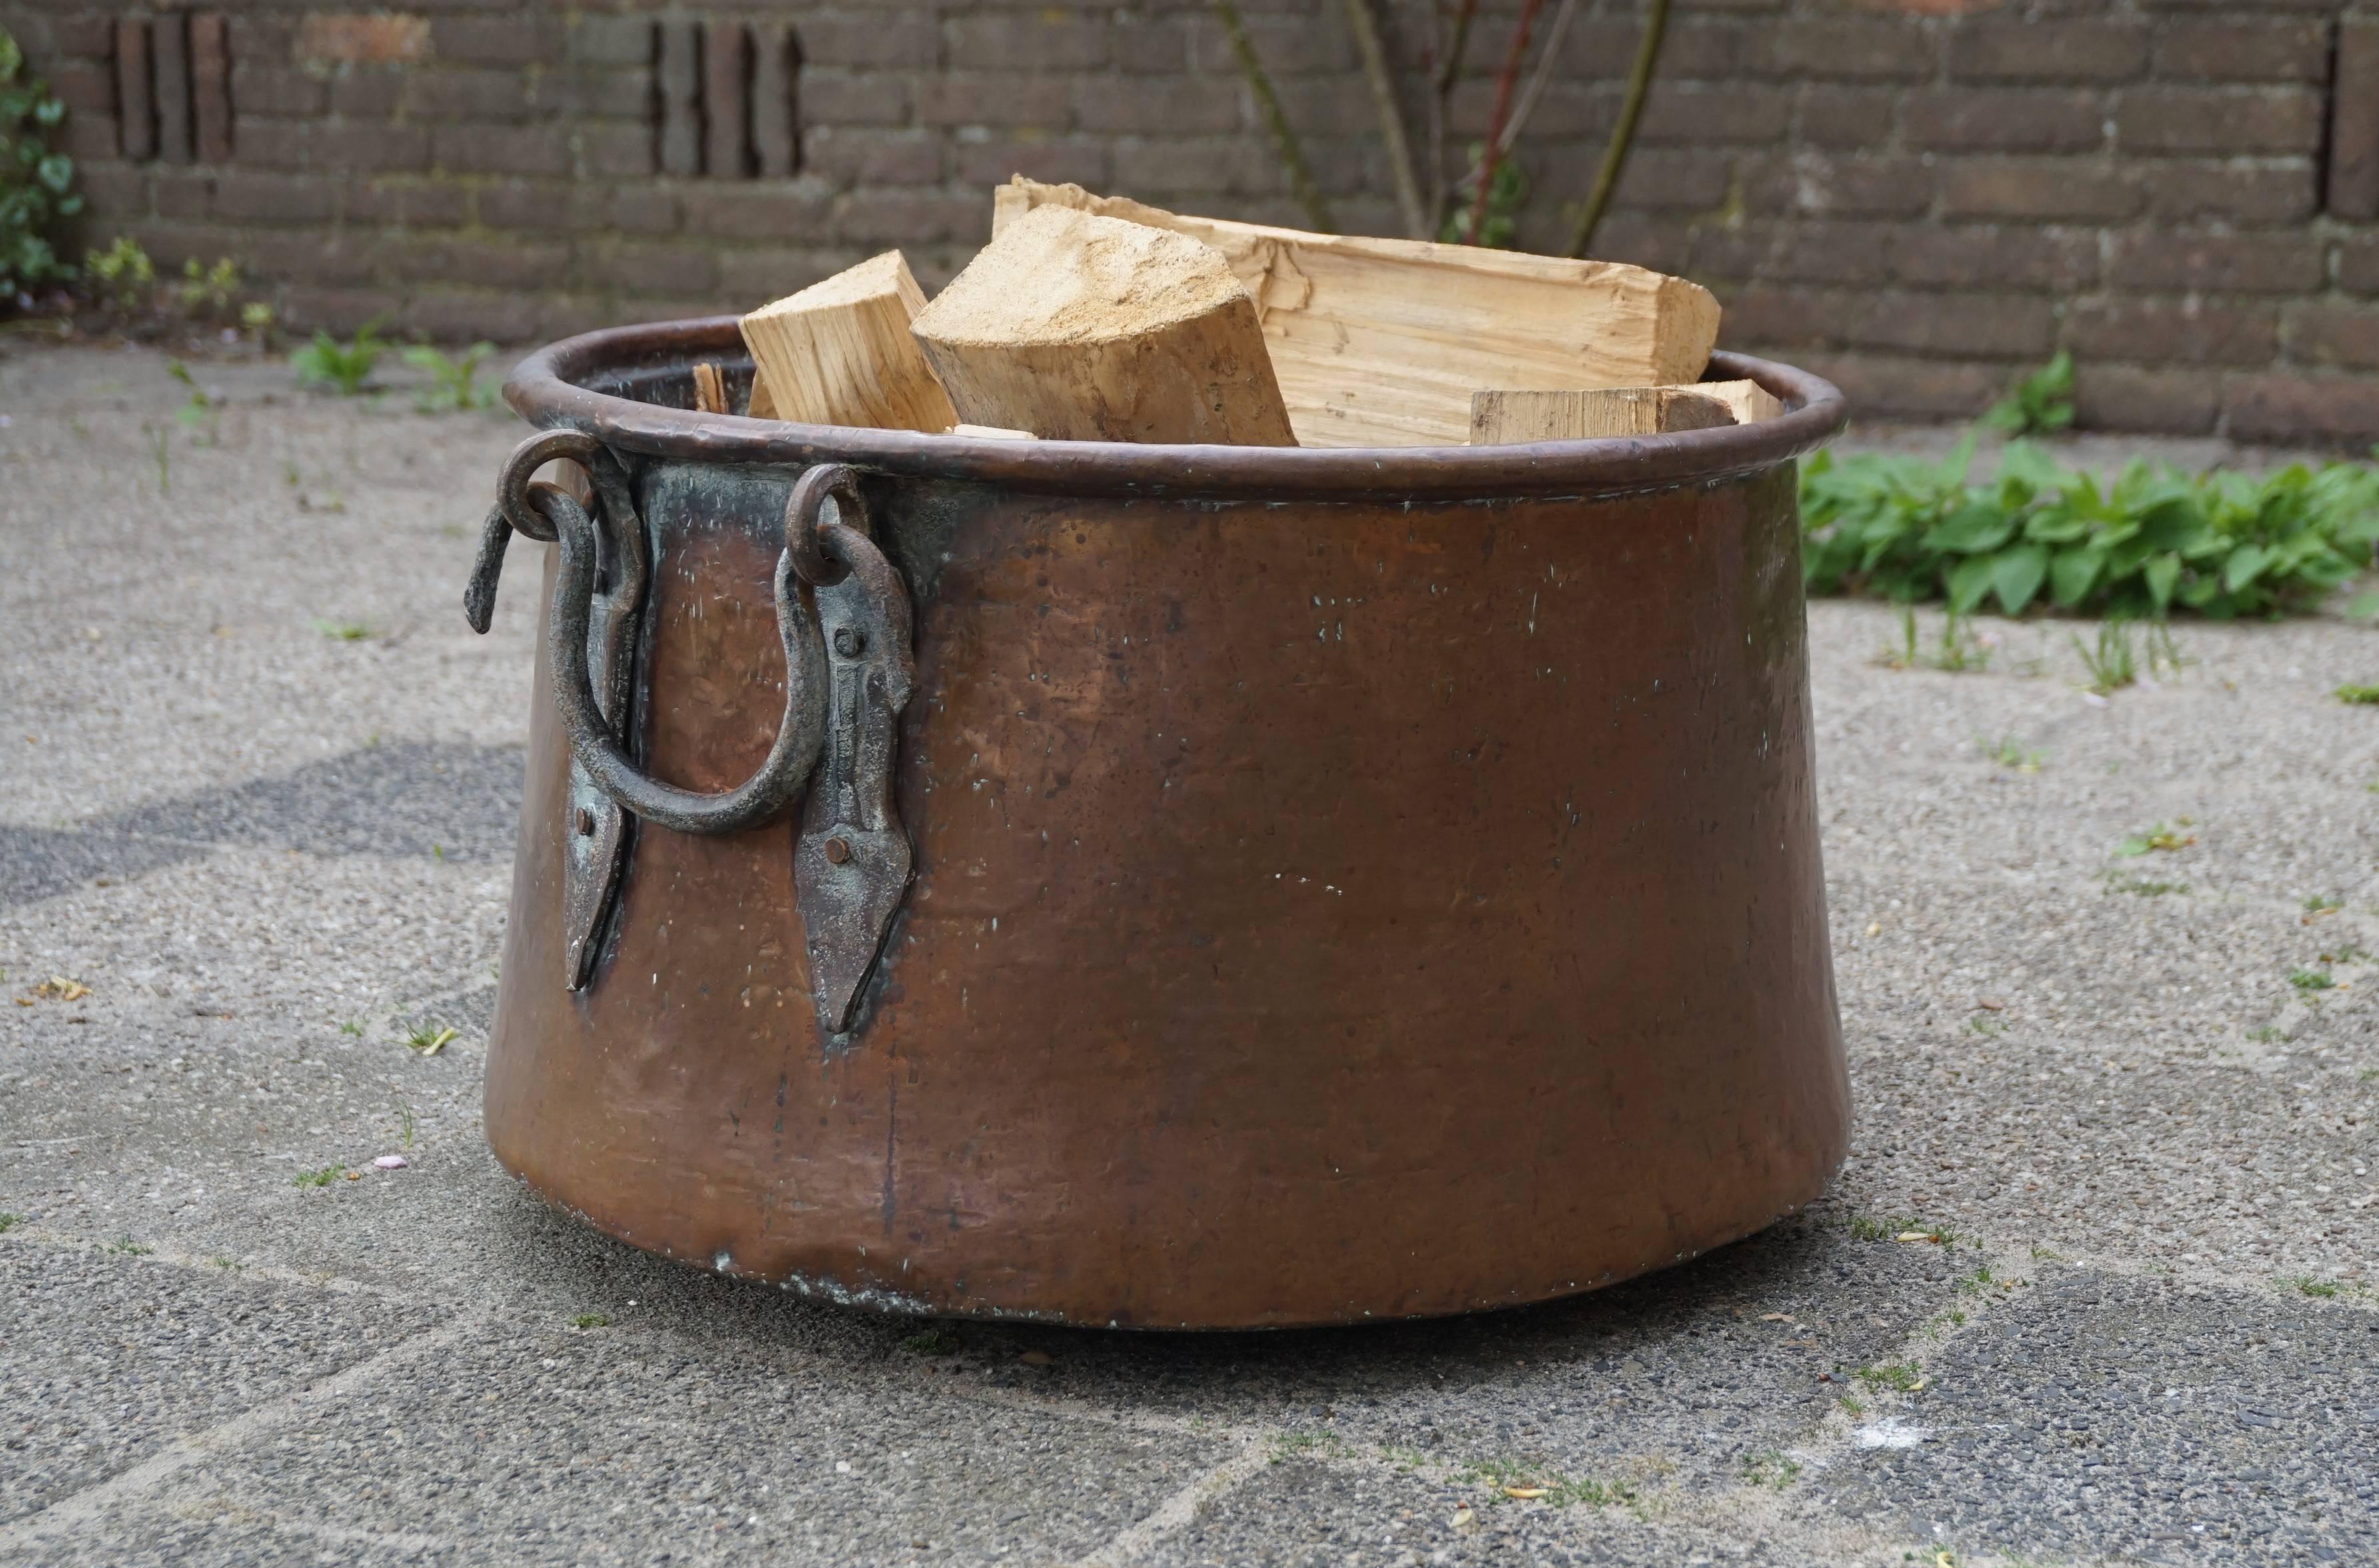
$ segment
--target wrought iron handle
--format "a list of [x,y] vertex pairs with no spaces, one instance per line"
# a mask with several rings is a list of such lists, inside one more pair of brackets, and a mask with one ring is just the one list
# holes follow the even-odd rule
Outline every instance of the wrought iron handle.
[[808,781],[821,751],[827,707],[826,654],[815,617],[798,590],[795,549],[790,542],[780,554],[773,581],[778,622],[786,661],[786,700],[776,740],[767,759],[744,783],[720,794],[706,794],[666,784],[646,775],[626,755],[601,716],[591,686],[586,636],[595,585],[598,549],[593,521],[573,497],[543,486],[529,490],[529,500],[551,526],[560,549],[559,568],[547,634],[548,654],[564,732],[575,760],[603,794],[646,821],[682,832],[721,835],[757,826],[783,814]]

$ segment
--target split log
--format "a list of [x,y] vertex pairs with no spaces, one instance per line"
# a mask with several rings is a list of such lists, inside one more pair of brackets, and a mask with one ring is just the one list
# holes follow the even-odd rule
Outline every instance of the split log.
[[909,329],[925,301],[900,252],[891,250],[742,318],[742,332],[774,413],[767,416],[800,423],[940,432],[959,419]]
[[1341,236],[1190,216],[1020,177],[996,193],[994,235],[1035,210],[1055,206],[1143,223],[1190,236],[1220,251],[1258,308],[1274,367],[1298,440],[1308,446],[1459,444],[1469,436],[1472,392],[1480,387],[1518,385],[1563,390],[1674,384],[1697,380],[1716,341],[1721,309],[1709,292],[1689,282],[1624,264],[1568,259],[1415,240]]
[[1780,416],[1785,410],[1782,401],[1755,381],[1741,380],[1728,381],[1697,383],[1690,390],[1702,395],[1715,397],[1727,404],[1738,424],[1752,424]]
[[727,412],[723,379],[717,364],[708,362],[698,362],[692,368],[695,411],[706,414],[723,414]]
[[1738,422],[1727,403],[1697,387],[1646,387],[1584,391],[1481,391],[1474,393],[1469,438],[1472,445],[1494,445],[1612,437],[1642,436],[1732,426]]
[[1011,221],[912,323],[912,330],[965,423],[1024,430],[1042,439],[1286,446],[1297,443],[1266,351],[1256,308],[1222,256],[1194,239],[1156,228],[1055,207]]

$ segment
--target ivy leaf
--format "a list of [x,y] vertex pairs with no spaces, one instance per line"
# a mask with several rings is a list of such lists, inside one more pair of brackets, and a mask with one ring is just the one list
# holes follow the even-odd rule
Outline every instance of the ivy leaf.
[[1948,583],[1948,601],[1950,611],[1961,615],[1970,613],[1992,587],[1997,562],[1996,558],[1987,555],[1973,555],[1960,561],[1950,573]]

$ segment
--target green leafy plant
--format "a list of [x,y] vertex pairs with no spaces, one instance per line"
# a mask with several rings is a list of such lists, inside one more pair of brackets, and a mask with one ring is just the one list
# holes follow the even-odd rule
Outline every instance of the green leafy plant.
[[182,283],[176,286],[176,298],[181,308],[187,315],[221,319],[229,317],[244,283],[241,269],[232,258],[219,258],[211,267],[204,267],[195,257],[185,260]]
[[293,1185],[301,1188],[327,1188],[341,1176],[342,1167],[335,1164],[300,1173],[293,1179]]
[[2177,826],[2160,821],[2145,830],[2126,837],[2113,851],[2117,858],[2137,858],[2154,851],[2176,852],[2196,843],[2194,834],[2185,835],[2180,830],[2194,826],[2192,818],[2179,818]]
[[2379,706],[2379,684],[2345,684],[2337,688],[2333,694],[2339,700],[2349,705],[2363,706]]
[[1996,742],[1977,737],[1976,745],[1985,756],[2001,767],[2023,773],[2039,773],[2045,761],[2045,754],[2039,751],[2024,749],[2013,737],[2003,737]]
[[1893,1363],[1863,1368],[1854,1374],[1858,1381],[1873,1389],[1908,1393],[1916,1392],[1923,1387],[1924,1379],[1916,1368],[1910,1364]]
[[960,1343],[955,1335],[945,1330],[936,1328],[927,1330],[910,1336],[901,1342],[901,1348],[915,1354],[925,1356],[937,1356],[954,1354],[960,1347]]
[[321,634],[333,640],[351,642],[367,640],[373,634],[371,627],[365,623],[332,621],[327,619],[318,619],[314,623],[315,629]]
[[582,1330],[595,1329],[609,1326],[610,1320],[607,1315],[598,1312],[575,1314],[568,1321],[573,1328]]
[[53,138],[63,124],[66,108],[42,79],[25,74],[22,52],[9,32],[0,28],[0,306],[20,299],[35,287],[71,281],[76,270],[58,255],[53,237],[59,222],[81,211],[82,199],[74,190],[74,161],[53,146]]
[[140,1242],[128,1235],[123,1235],[105,1248],[110,1252],[132,1256],[144,1256],[153,1254],[154,1248]]
[[201,444],[213,445],[219,441],[216,428],[220,407],[216,400],[199,386],[186,365],[177,360],[168,362],[167,373],[187,389],[189,395],[175,416],[177,422],[197,432]]
[[2284,1283],[2297,1290],[2301,1295],[2311,1297],[2327,1298],[2336,1297],[2339,1293],[2339,1286],[2332,1282],[2318,1280],[2309,1276],[2298,1276]]
[[0,1235],[4,1235],[24,1223],[25,1216],[13,1212],[0,1212]]
[[2065,469],[2034,442],[2011,441],[1989,483],[1970,481],[1975,443],[1971,433],[1939,462],[1900,454],[1816,455],[1804,465],[1801,490],[1806,581],[1812,593],[1870,595],[1906,603],[1939,598],[1962,616],[1990,600],[2011,616],[2039,604],[2112,618],[2157,621],[2177,609],[2219,619],[2302,611],[2371,563],[2379,531],[2379,470],[2363,464],[2298,464],[2258,478],[2221,470],[2193,476],[2136,461],[2103,488],[2097,476]]
[[408,1031],[404,1043],[426,1057],[436,1055],[457,1036],[457,1031],[450,1027],[439,1027],[424,1024]]
[[294,352],[290,359],[302,383],[331,385],[343,396],[356,395],[373,372],[387,347],[378,335],[385,318],[376,318],[361,326],[352,340],[344,343],[318,328],[310,343]]
[[83,270],[86,284],[94,301],[117,313],[127,314],[144,310],[151,302],[155,279],[154,264],[142,247],[129,236],[118,235],[106,249],[87,251]]
[[1519,216],[1527,204],[1531,189],[1516,160],[1506,155],[1498,160],[1489,179],[1487,201],[1476,237],[1470,232],[1480,169],[1485,156],[1485,145],[1473,142],[1468,151],[1468,172],[1455,187],[1455,197],[1438,236],[1444,243],[1471,244],[1496,248],[1510,248],[1515,242]]
[[2071,427],[2076,415],[2073,403],[2074,366],[2070,354],[2060,350],[2046,366],[2017,380],[2006,395],[1987,411],[1982,421],[1990,428],[2018,436],[2062,430]]
[[2334,988],[2337,983],[2325,969],[2291,968],[2288,978],[2291,986],[2301,992],[2317,992]]
[[1974,633],[1964,618],[1952,611],[1945,617],[1937,646],[1929,650],[1922,647],[1914,609],[1904,604],[1899,609],[1900,641],[1880,650],[1877,662],[1889,669],[1904,669],[1924,667],[1952,674],[1987,669],[1992,653]]
[[468,411],[491,406],[495,397],[493,389],[479,385],[477,374],[479,365],[494,352],[494,344],[484,341],[472,344],[459,357],[452,357],[427,344],[407,348],[403,356],[407,364],[429,372],[432,381],[417,395],[416,407],[425,413]]

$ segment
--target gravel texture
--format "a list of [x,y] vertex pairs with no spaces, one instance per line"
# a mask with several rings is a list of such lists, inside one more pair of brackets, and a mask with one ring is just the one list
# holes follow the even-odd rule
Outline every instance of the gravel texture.
[[[504,920],[531,654],[526,594],[506,596],[488,639],[463,627],[458,597],[493,473],[519,430],[500,415],[418,416],[400,392],[350,403],[296,395],[277,366],[199,367],[219,411],[180,422],[186,393],[152,353],[72,350],[0,356],[0,1564],[822,1562],[1877,1564],[2379,1562],[2379,714],[2327,694],[2379,676],[2379,634],[2342,619],[2179,631],[2180,667],[2110,696],[2086,693],[2073,623],[1977,621],[1986,669],[1890,668],[1899,619],[1883,607],[1824,602],[1810,613],[1830,909],[1859,1121],[1842,1177],[1812,1212],[1690,1265],[1580,1300],[1453,1322],[1284,1335],[1128,1336],[861,1317],[663,1263],[584,1231],[505,1178],[484,1151],[477,1091]],[[1937,432],[1876,432],[1861,440],[1931,450]]]

